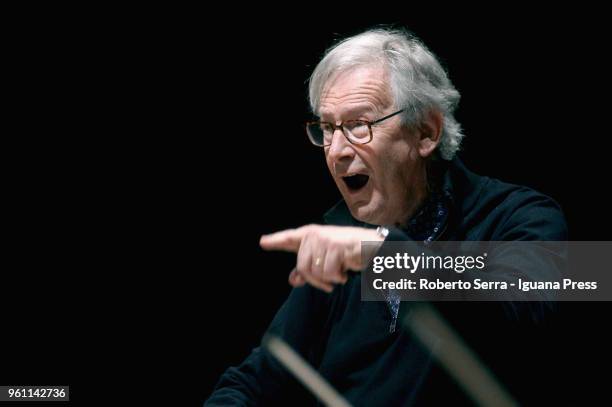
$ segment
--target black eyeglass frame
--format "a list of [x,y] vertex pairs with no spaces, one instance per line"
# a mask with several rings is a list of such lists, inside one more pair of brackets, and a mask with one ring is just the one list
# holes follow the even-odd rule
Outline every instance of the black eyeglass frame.
[[[337,125],[335,123],[319,121],[308,121],[305,125],[307,135],[312,144],[319,147],[327,147],[332,144],[320,144],[315,141],[315,137],[310,133],[309,127],[313,125],[321,126],[321,124],[325,124],[330,125],[333,131],[332,134],[336,132],[337,129],[340,129],[343,135],[351,144],[362,145],[370,143],[373,138],[372,126],[399,114],[405,111],[405,109],[401,109],[374,121],[360,120],[352,120],[344,121]],[[344,126],[348,123],[359,123],[367,125],[369,133],[369,137],[363,142],[357,142],[350,139],[344,131]]]

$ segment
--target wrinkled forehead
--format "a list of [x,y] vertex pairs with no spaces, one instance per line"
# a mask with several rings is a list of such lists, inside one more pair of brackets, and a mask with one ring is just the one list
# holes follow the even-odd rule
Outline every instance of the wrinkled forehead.
[[350,68],[331,76],[324,85],[321,95],[318,112],[319,116],[328,116],[339,117],[357,110],[378,113],[384,111],[393,104],[393,100],[390,89],[387,70],[379,65],[370,65]]

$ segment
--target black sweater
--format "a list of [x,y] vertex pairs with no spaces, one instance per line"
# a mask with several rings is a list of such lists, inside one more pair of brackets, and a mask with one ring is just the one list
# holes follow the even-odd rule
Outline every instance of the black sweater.
[[[389,333],[391,315],[385,302],[361,302],[361,278],[354,274],[345,285],[336,287],[331,295],[307,285],[293,290],[271,323],[269,331],[280,336],[306,359],[353,405],[376,406],[427,404],[451,398],[455,404],[468,401],[456,385],[437,367],[430,354],[404,329]],[[553,200],[528,188],[504,183],[494,179],[473,174],[457,158],[448,166],[443,183],[453,198],[448,223],[441,240],[507,241],[516,240],[545,240],[562,241],[567,239],[566,224],[560,208]],[[533,398],[528,386],[534,375],[549,374],[543,365],[532,362],[545,345],[531,331],[531,306],[526,317],[522,313],[521,304],[479,303],[444,303],[438,307],[519,400]],[[222,376],[206,405],[312,405],[318,403],[278,362],[261,347],[257,347],[240,366],[229,368]],[[340,202],[325,215],[326,223],[338,225],[364,225],[352,218],[344,202]],[[400,229],[393,229],[388,239],[409,240]],[[400,305],[400,318],[411,305],[405,302]]]

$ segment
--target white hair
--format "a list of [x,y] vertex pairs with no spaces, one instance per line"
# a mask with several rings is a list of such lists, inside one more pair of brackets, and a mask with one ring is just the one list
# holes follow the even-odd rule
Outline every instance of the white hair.
[[338,74],[359,66],[381,64],[386,68],[389,76],[391,91],[398,109],[405,108],[402,117],[404,124],[418,126],[429,111],[436,110],[443,114],[444,122],[439,148],[441,157],[446,160],[451,160],[459,148],[463,137],[460,124],[454,118],[453,113],[460,99],[460,94],[454,87],[438,60],[421,41],[407,31],[380,28],[370,30],[342,41],[329,49],[310,77],[309,86],[310,105],[314,113],[318,114],[320,99],[326,83]]

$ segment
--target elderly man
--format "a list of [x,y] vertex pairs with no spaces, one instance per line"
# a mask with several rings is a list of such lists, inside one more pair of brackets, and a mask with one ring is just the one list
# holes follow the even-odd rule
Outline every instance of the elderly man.
[[[391,297],[385,302],[361,302],[359,274],[349,272],[362,270],[361,241],[401,240],[429,241],[438,240],[566,240],[566,227],[562,213],[553,200],[527,188],[508,184],[469,172],[455,156],[463,137],[460,126],[452,115],[460,97],[434,55],[415,37],[403,31],[376,29],[349,38],[332,47],[314,70],[310,80],[310,103],[319,120],[307,123],[307,134],[311,142],[323,150],[330,173],[344,198],[324,216],[327,225],[309,225],[264,236],[260,243],[265,250],[285,250],[297,253],[296,266],[288,278],[294,289],[271,323],[269,330],[279,335],[312,364],[339,392],[355,405],[402,405],[419,400],[419,392],[430,379],[430,355],[406,332],[397,328],[398,315],[406,305]],[[240,366],[226,370],[207,405],[283,403],[283,397],[300,391],[295,381],[270,355],[258,347]]]

